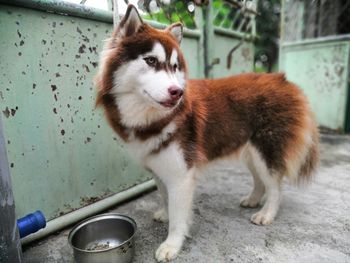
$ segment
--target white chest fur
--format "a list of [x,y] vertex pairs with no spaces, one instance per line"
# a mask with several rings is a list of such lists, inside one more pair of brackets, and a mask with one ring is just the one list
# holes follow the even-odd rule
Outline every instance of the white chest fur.
[[126,147],[129,152],[130,156],[136,160],[140,164],[144,166],[146,165],[146,159],[152,152],[160,147],[161,147],[162,143],[168,139],[176,130],[176,125],[172,122],[165,126],[161,133],[155,136],[153,136],[145,140],[141,140],[137,138],[136,138],[133,133],[130,138],[128,143],[126,143]]

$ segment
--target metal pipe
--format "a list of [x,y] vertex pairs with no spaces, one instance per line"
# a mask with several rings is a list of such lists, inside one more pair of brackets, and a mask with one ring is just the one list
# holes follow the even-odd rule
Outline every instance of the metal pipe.
[[115,205],[137,196],[146,191],[153,190],[156,186],[154,179],[152,179],[121,192],[97,202],[67,214],[54,219],[48,222],[45,228],[21,240],[22,245],[27,244],[33,241],[44,237],[59,230],[64,228],[90,216],[94,215]]
[[[12,5],[34,9],[59,14],[74,16],[92,20],[100,21],[108,23],[114,23],[114,27],[119,21],[119,17],[118,6],[114,7],[114,11],[107,11],[68,2],[63,1],[51,0],[0,0],[0,4],[5,4]],[[199,30],[184,28],[184,36],[191,38],[199,38],[201,34]],[[161,29],[166,27],[167,25],[154,21],[144,19],[144,21],[154,27]]]
[[15,214],[15,206],[8,162],[2,123],[0,115],[0,261],[3,263],[21,263],[21,248],[17,226]]
[[86,6],[63,1],[53,0],[0,0],[0,3],[3,4],[13,5],[23,7],[59,14],[74,16],[94,20],[110,23],[112,23],[113,19],[112,12]]
[[281,43],[281,47],[294,47],[312,44],[323,44],[328,43],[346,41],[347,43],[350,39],[350,34],[343,34],[345,35],[330,36],[320,37],[312,39],[296,40],[298,41],[288,42],[290,41]]
[[214,32],[217,34],[231,37],[240,39],[244,39],[246,41],[252,41],[256,39],[257,37],[253,35],[245,33],[232,30],[224,29],[226,28],[221,28],[214,26]]

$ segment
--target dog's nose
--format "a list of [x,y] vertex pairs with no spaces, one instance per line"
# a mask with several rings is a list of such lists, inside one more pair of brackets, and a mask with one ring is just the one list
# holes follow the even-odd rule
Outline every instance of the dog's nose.
[[180,99],[183,94],[183,90],[179,87],[175,85],[173,85],[169,87],[168,91],[171,98],[171,99],[176,100]]

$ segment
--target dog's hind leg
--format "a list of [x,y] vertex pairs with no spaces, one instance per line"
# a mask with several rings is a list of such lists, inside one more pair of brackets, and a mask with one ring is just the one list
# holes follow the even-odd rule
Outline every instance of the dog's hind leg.
[[242,198],[240,202],[240,206],[243,207],[250,208],[254,208],[258,206],[265,192],[264,182],[260,179],[257,169],[254,164],[251,154],[248,151],[245,155],[245,160],[244,160],[248,168],[251,173],[254,180],[254,186],[252,191],[249,195]]
[[261,210],[251,216],[251,222],[258,225],[267,225],[272,223],[278,211],[281,199],[281,193],[282,177],[277,172],[273,172],[267,167],[266,163],[263,159],[259,153],[255,148],[251,148],[250,152],[254,166],[258,172],[258,175],[261,181],[264,185],[266,194],[266,201],[264,205]]
[[168,204],[167,190],[163,182],[156,176],[154,176],[161,199],[161,205],[160,209],[155,212],[153,216],[153,219],[156,221],[163,222],[167,222],[168,220]]

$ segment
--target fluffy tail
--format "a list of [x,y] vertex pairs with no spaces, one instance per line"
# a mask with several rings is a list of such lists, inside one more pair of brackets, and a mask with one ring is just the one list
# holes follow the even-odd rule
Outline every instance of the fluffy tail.
[[305,161],[304,162],[301,166],[299,172],[297,181],[299,185],[300,184],[310,182],[318,166],[319,160],[319,151],[318,147],[319,143],[319,136],[317,128],[315,128],[312,134],[312,142],[306,155]]

